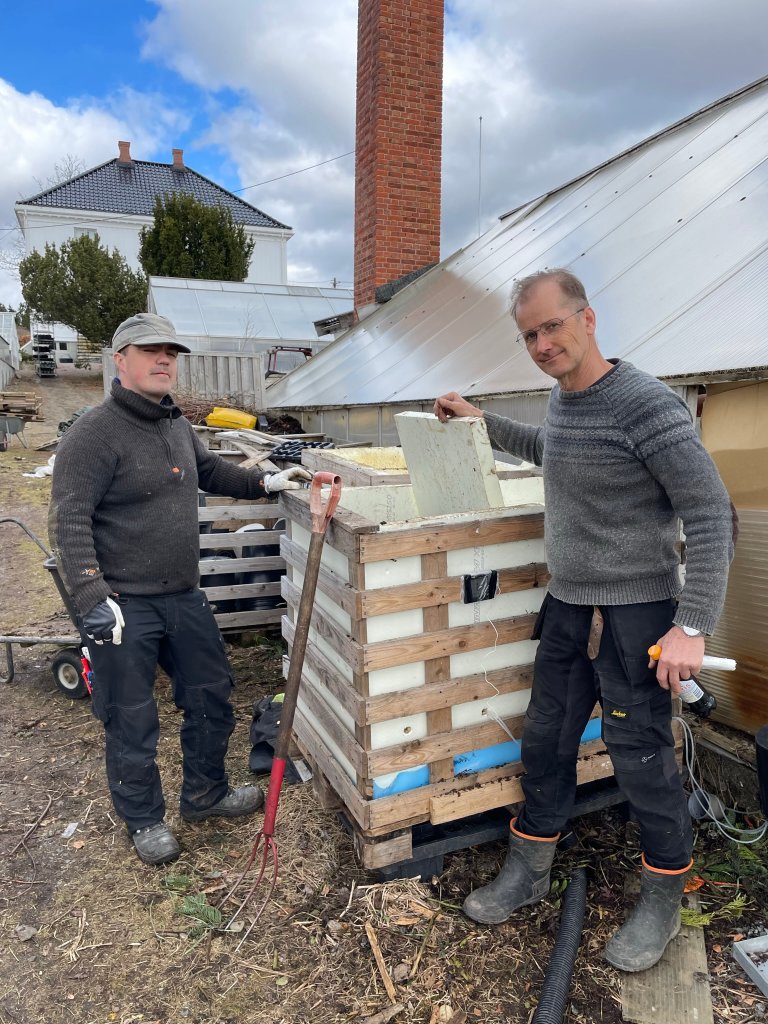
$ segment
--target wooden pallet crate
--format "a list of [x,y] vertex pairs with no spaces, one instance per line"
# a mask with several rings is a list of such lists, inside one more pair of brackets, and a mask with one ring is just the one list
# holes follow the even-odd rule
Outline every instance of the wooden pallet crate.
[[[505,727],[518,739],[531,688],[535,646],[531,634],[548,578],[543,545],[543,507],[529,503],[541,483],[534,478],[501,481],[507,508],[417,519],[410,485],[347,488],[327,532],[294,729],[301,750],[339,801],[352,826],[359,858],[366,867],[377,868],[411,858],[413,827],[423,823],[442,824],[521,801],[519,759],[462,774],[463,755],[510,742]],[[281,545],[287,568],[282,591],[288,607],[281,627],[290,649],[310,536],[309,495],[304,492],[286,492],[279,501],[287,526]],[[613,775],[612,766],[600,740],[582,744],[578,767],[579,784]],[[393,793],[390,779],[411,771],[418,772],[423,784]],[[478,578],[492,586],[492,599],[476,601]]]
[[[285,607],[282,599],[280,578],[285,570],[285,559],[278,553],[283,530],[276,526],[281,518],[277,502],[257,502],[207,495],[198,512],[199,524],[223,532],[200,532],[200,560],[201,587],[214,609],[214,616],[222,632],[240,632],[280,623]],[[264,529],[252,532],[237,532],[238,528],[253,523],[263,525]],[[257,581],[233,582],[231,577],[254,576],[260,577]],[[266,553],[252,553],[254,548],[273,549]],[[217,584],[217,576],[227,583]],[[247,604],[258,607],[242,607]]]

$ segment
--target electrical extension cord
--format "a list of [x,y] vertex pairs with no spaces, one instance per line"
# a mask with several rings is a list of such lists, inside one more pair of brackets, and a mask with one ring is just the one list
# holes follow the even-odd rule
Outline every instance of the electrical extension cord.
[[[711,812],[709,805],[709,797],[697,778],[697,759],[694,740],[690,727],[680,716],[673,719],[679,723],[683,730],[684,741],[683,754],[685,767],[691,782],[692,790],[697,796],[704,813],[703,817],[714,825],[723,837],[739,845],[752,845],[760,841],[768,831],[768,821],[764,821],[759,827],[751,829],[739,827],[720,820]],[[723,806],[723,810],[735,813],[740,813],[736,808]]]

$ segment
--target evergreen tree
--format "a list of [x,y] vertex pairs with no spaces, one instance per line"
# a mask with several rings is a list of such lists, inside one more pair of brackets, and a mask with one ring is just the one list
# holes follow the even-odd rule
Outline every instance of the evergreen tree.
[[98,235],[92,238],[84,235],[63,243],[59,249],[54,245],[46,245],[44,253],[33,252],[21,262],[19,269],[25,303],[43,320],[64,323],[95,345],[108,345],[118,324],[131,315],[146,309],[147,283],[142,273],[132,271],[119,251],[101,246]]
[[164,198],[158,196],[155,201],[153,227],[141,230],[140,262],[146,274],[171,277],[234,281],[245,281],[255,242],[247,237],[244,227],[235,223],[231,211],[224,206],[208,207],[184,193],[175,193]]

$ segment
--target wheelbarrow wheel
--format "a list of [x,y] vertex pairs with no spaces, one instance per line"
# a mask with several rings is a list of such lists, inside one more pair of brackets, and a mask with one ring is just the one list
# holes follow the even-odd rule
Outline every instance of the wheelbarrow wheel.
[[79,653],[72,649],[62,650],[54,659],[51,668],[56,685],[66,696],[72,699],[82,699],[88,697],[88,691],[82,676],[82,665]]

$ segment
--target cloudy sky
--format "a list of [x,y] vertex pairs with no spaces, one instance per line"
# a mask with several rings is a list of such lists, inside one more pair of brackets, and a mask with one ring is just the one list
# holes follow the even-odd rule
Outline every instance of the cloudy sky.
[[[150,0],[29,0],[5,6],[0,64],[0,249],[11,254],[18,237],[13,202],[36,193],[70,158],[89,168],[117,155],[117,139],[131,139],[134,158],[169,161],[172,147],[183,147],[187,163],[296,230],[288,248],[290,281],[351,285],[356,26],[357,0]],[[494,0],[447,0],[444,78],[443,213],[442,249],[444,257],[474,237],[500,214],[578,174],[668,124],[768,73],[768,2],[762,0]],[[0,302],[16,304],[21,296],[18,282],[0,258]],[[482,174],[479,187],[478,118],[482,117]]]

